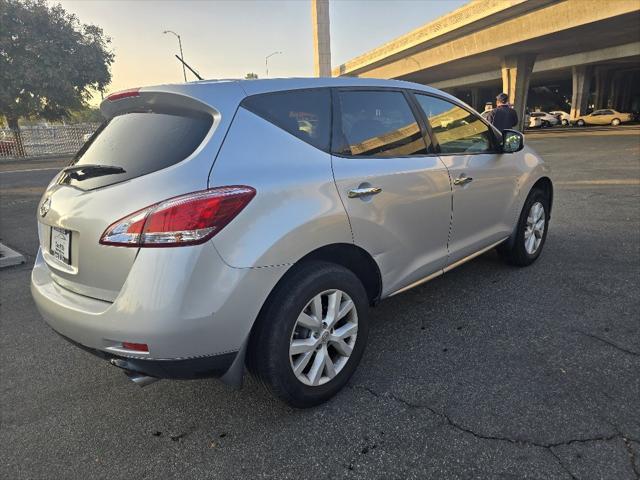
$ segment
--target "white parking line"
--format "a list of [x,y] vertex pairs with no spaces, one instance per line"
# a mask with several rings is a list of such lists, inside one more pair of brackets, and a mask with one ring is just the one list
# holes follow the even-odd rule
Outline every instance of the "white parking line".
[[0,171],[0,174],[7,173],[23,173],[41,171],[56,170],[60,170],[65,167],[44,167],[46,168],[32,169],[14,170]]

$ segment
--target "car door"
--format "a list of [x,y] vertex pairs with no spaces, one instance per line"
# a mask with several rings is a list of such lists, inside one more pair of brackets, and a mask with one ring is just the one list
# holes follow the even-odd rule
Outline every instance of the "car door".
[[370,252],[380,268],[383,286],[382,296],[386,296],[430,275],[441,273],[447,258],[447,242],[451,216],[451,189],[448,171],[427,140],[425,125],[417,119],[415,106],[409,103],[406,92],[395,89],[348,89],[333,90],[334,120],[332,163],[336,184],[350,221],[355,244]]
[[415,97],[426,117],[433,137],[433,142],[452,179],[453,197],[453,210],[451,232],[448,246],[449,256],[447,264],[451,265],[509,236],[514,226],[517,189],[518,167],[514,155],[500,153],[493,130],[475,113],[446,99],[416,92]]
[[594,125],[600,125],[608,123],[605,118],[605,111],[603,110],[596,110],[586,117],[585,122]]
[[600,116],[599,117],[600,121],[599,124],[606,125],[610,124],[615,117],[616,117],[615,113],[611,110],[603,110]]

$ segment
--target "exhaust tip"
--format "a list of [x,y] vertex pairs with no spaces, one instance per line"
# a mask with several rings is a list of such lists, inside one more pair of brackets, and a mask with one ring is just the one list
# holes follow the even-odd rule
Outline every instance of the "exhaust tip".
[[147,386],[160,380],[159,378],[145,375],[128,369],[128,365],[126,361],[121,359],[111,359],[110,363],[115,366],[122,369],[125,374],[128,378],[130,380],[141,387]]
[[159,378],[145,375],[136,372],[124,371],[125,375],[134,383],[140,386],[140,387],[144,387],[156,382],[160,379]]

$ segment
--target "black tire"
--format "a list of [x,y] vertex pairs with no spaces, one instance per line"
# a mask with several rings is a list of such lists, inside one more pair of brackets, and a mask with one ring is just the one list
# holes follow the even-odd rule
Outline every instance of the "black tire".
[[[510,264],[517,266],[528,266],[535,262],[542,252],[548,232],[550,204],[547,194],[542,190],[537,188],[532,190],[526,200],[520,215],[514,238],[508,240],[498,247],[498,251],[502,258]],[[544,224],[544,229],[539,246],[532,254],[527,251],[525,247],[525,231],[527,227],[527,220],[531,208],[537,201],[543,206],[545,219]]]
[[576,122],[577,127],[578,126],[581,127],[585,126],[585,122],[581,119]]
[[562,119],[561,122],[562,126],[567,126],[569,123],[570,122],[566,119]]
[[[291,406],[298,408],[312,407],[327,401],[343,388],[359,364],[367,342],[369,306],[367,294],[362,284],[353,272],[341,266],[332,263],[320,261],[309,261],[295,268],[276,288],[269,298],[256,322],[250,339],[247,360],[247,368],[273,394]],[[335,377],[323,384],[316,386],[307,385],[297,378],[292,368],[289,354],[290,342],[298,317],[305,307],[317,295],[331,289],[339,289],[346,293],[355,305],[358,329],[353,350],[347,361]]]
[[614,126],[619,126],[621,123],[620,119],[616,118],[615,118],[611,121],[611,125]]

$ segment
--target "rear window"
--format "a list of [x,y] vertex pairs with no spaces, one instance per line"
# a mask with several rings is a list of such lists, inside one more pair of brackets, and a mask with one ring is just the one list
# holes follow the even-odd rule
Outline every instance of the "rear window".
[[312,90],[296,90],[256,95],[247,98],[242,102],[242,106],[289,133],[321,150],[328,151],[330,138],[331,97],[328,89],[316,89]]
[[188,157],[201,143],[212,125],[212,117],[205,114],[173,114],[144,112],[146,113],[129,113],[117,116],[105,122],[78,153],[71,164],[72,169],[67,173],[62,175],[59,182],[75,186],[85,190],[93,189],[120,182],[148,174],[178,163]]

